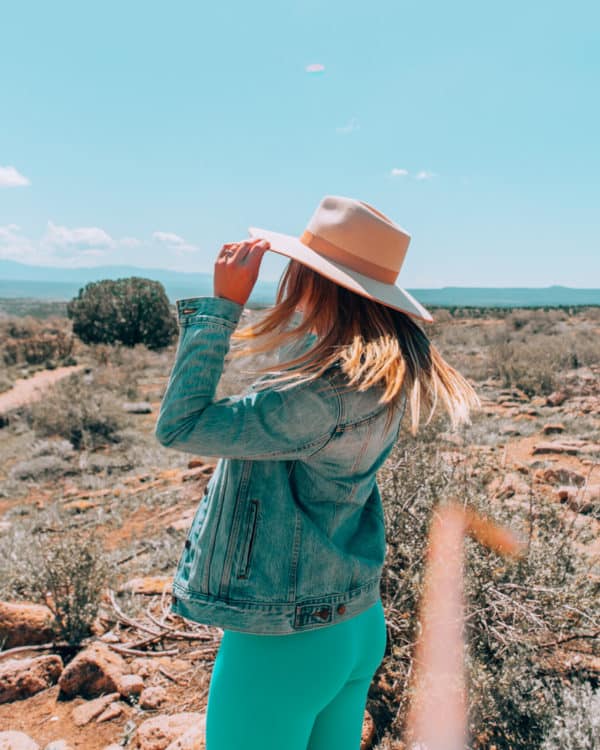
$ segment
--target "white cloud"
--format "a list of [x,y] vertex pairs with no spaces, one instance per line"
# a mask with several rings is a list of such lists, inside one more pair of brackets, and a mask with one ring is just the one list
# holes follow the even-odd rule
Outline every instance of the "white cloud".
[[391,173],[392,176],[407,176],[409,172],[405,169],[397,168],[392,168]]
[[424,170],[420,170],[415,176],[415,179],[419,180],[423,180],[430,179],[436,175],[435,173]]
[[8,166],[4,167],[0,166],[0,187],[17,187],[30,185],[30,180],[19,172],[14,166]]
[[7,259],[27,263],[33,263],[39,260],[38,254],[32,242],[20,232],[20,227],[15,224],[8,224],[10,225],[0,226],[0,259]]
[[187,242],[184,238],[174,233],[159,231],[155,231],[152,236],[157,241],[166,246],[177,255],[185,255],[200,250],[197,246]]
[[352,117],[348,123],[344,126],[335,128],[337,132],[346,134],[354,132],[360,128],[358,121],[355,117]]
[[310,64],[305,67],[305,71],[310,73],[319,72],[323,71],[325,68],[325,66],[319,63],[312,63],[314,64]]
[[48,249],[51,249],[58,253],[65,252],[71,253],[73,250],[96,249],[101,249],[105,251],[114,248],[117,243],[107,232],[100,228],[96,227],[87,227],[71,228],[57,225],[49,220],[46,233],[42,239],[42,245]]

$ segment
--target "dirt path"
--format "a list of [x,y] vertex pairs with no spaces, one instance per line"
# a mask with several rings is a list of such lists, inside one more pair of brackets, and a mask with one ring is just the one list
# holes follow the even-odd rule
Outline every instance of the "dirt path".
[[70,366],[60,367],[53,370],[45,370],[38,373],[29,378],[25,378],[17,379],[12,388],[8,391],[0,394],[0,415],[26,404],[40,399],[44,391],[50,386],[70,374],[78,371],[84,368],[84,365]]

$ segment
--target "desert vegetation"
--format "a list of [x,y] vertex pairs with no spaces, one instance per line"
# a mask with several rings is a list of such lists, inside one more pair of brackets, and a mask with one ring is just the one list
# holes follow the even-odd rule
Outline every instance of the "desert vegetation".
[[[413,438],[405,428],[378,477],[385,509],[388,550],[382,583],[382,598],[388,623],[388,648],[369,692],[367,710],[372,722],[363,749],[400,750],[410,692],[411,661],[419,631],[417,608],[421,593],[428,531],[434,509],[451,496],[517,532],[526,542],[527,555],[512,563],[469,539],[465,567],[467,610],[465,627],[471,750],[591,750],[600,740],[598,720],[600,659],[598,624],[600,488],[600,308],[490,310],[439,309],[429,333],[446,358],[475,384],[484,404],[471,425],[453,433],[439,414]],[[55,703],[60,689],[51,683],[44,692],[0,706],[0,728],[26,730],[41,743],[62,737],[96,750],[115,742],[127,747],[143,747],[143,723],[163,715],[205,711],[207,682],[220,636],[219,629],[197,627],[167,613],[168,583],[214,460],[165,450],[153,439],[153,425],[174,356],[176,340],[161,348],[141,343],[85,343],[74,331],[72,319],[60,315],[35,318],[25,310],[2,317],[0,382],[9,383],[55,365],[78,364],[80,368],[45,390],[42,398],[6,412],[0,436],[0,599],[13,604],[28,602],[48,608],[52,622],[43,653],[61,656],[65,670],[97,643],[127,663],[123,670],[140,676],[146,689],[161,688],[165,696],[159,707],[122,688],[113,719],[77,726],[65,704]],[[216,397],[242,392],[252,381],[251,362],[227,360]],[[38,730],[34,719],[44,711],[58,712],[59,720]],[[260,316],[260,310],[245,310],[244,317]],[[0,648],[22,648],[7,640]]]

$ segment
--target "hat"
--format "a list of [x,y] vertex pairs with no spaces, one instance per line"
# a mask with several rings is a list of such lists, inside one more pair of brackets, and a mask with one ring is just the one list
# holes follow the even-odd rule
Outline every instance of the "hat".
[[249,227],[250,237],[268,239],[272,251],[294,259],[345,288],[423,321],[432,322],[433,316],[404,289],[395,284],[403,263],[411,237],[406,231],[383,214],[365,202],[347,197],[327,195],[322,199],[301,236],[297,237],[255,227]]

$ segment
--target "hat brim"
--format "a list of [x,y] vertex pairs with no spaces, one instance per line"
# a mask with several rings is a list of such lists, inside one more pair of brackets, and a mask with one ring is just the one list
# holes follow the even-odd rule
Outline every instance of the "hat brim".
[[404,289],[394,284],[387,284],[373,279],[337,262],[324,257],[300,241],[297,237],[255,227],[249,227],[250,237],[265,239],[270,243],[270,250],[295,260],[309,267],[330,280],[356,293],[379,302],[425,322],[433,322],[435,318],[417,300]]

